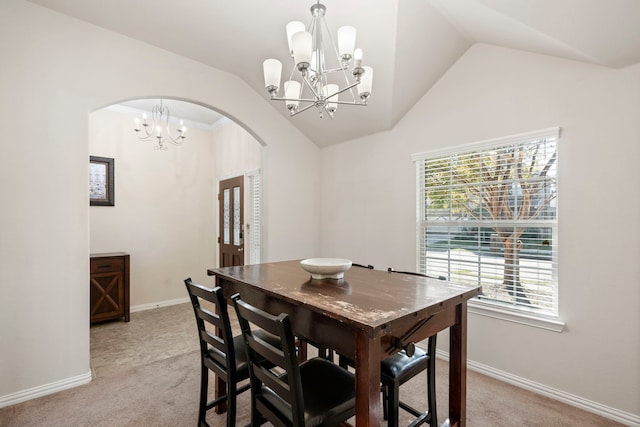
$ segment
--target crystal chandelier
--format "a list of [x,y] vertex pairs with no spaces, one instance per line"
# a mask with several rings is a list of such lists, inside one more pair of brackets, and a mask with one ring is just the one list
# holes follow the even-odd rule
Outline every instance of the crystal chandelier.
[[157,150],[168,150],[167,143],[178,145],[182,144],[186,138],[185,134],[187,129],[184,125],[183,120],[180,120],[177,134],[172,133],[170,126],[170,112],[168,107],[164,105],[162,100],[151,109],[151,122],[148,122],[147,113],[142,113],[142,122],[140,118],[135,119],[135,130],[140,140],[157,140],[158,145],[153,148]]
[[[350,26],[340,27],[337,32],[338,48],[334,43],[325,20],[326,7],[319,2],[311,6],[312,19],[307,31],[302,22],[294,21],[287,24],[286,29],[289,51],[293,59],[293,67],[288,80],[284,82],[284,97],[277,97],[281,79],[282,63],[275,59],[266,59],[263,64],[265,86],[272,100],[284,101],[292,117],[314,106],[318,109],[321,119],[325,111],[332,118],[340,104],[365,106],[371,93],[373,72],[371,67],[362,65],[362,49],[355,49],[356,29]],[[357,92],[357,98],[354,92],[354,87]],[[325,47],[331,49],[325,52]]]

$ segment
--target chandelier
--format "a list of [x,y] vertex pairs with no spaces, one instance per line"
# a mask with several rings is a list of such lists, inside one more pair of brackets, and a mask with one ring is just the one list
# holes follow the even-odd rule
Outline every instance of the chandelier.
[[[293,21],[287,24],[286,29],[289,51],[293,59],[293,66],[288,80],[284,82],[284,97],[278,97],[283,63],[275,59],[266,59],[263,64],[265,86],[272,100],[284,102],[292,117],[314,106],[318,109],[320,118],[326,113],[333,118],[339,104],[366,106],[371,93],[373,72],[371,67],[362,65],[362,49],[355,49],[356,29],[351,26],[340,27],[337,32],[338,47],[334,43],[325,20],[326,7],[318,2],[310,7],[312,18],[307,31],[303,22]],[[357,98],[354,92],[354,87],[357,92]]]
[[170,128],[170,112],[168,107],[164,105],[162,100],[151,109],[151,122],[148,121],[147,113],[142,113],[142,122],[139,117],[135,119],[135,126],[134,130],[137,134],[139,139],[144,141],[151,140],[156,140],[158,144],[153,148],[157,150],[168,150],[167,143],[178,145],[182,144],[186,138],[185,134],[187,129],[184,125],[184,121],[180,120],[177,134],[173,133]]

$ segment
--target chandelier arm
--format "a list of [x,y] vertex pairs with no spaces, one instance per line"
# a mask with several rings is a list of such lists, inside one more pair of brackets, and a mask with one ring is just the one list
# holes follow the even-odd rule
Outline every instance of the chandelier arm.
[[[349,90],[359,84],[359,82],[355,82],[355,83],[350,84],[344,88],[334,93],[326,98],[327,100],[339,94]],[[332,102],[334,102],[333,100]]]
[[344,67],[329,69],[325,69],[324,72],[325,74],[330,73],[338,72],[342,72],[346,75],[347,74],[343,72],[347,70],[348,70],[348,66],[344,66]]
[[167,134],[162,136],[162,141],[167,141],[173,143],[174,145],[178,145],[182,144],[182,143],[186,137],[184,137],[180,131],[178,131],[178,135],[174,137],[171,133],[170,126],[167,119],[167,121],[165,126],[166,128],[166,132]]
[[367,106],[367,104],[362,102],[350,101],[331,101],[332,103],[339,104],[347,105],[360,106]]
[[358,85],[361,81],[357,81],[353,83],[350,82],[347,73],[344,71],[348,70],[348,67],[343,67],[341,68],[337,68],[329,70],[325,70],[325,73],[342,72],[345,82],[347,85],[346,87],[342,89],[338,92],[336,94],[345,92],[349,91],[349,92],[351,96],[354,101],[357,97],[356,96],[351,89]]
[[[148,129],[150,125],[146,123],[145,123],[143,124],[142,124],[144,132],[144,135],[140,136],[142,135],[138,134],[138,138],[142,140],[147,140],[151,138],[153,136],[150,134]],[[141,129],[137,129],[136,132],[139,132],[140,130]]]
[[302,112],[303,112],[312,107],[316,104],[312,103],[303,108],[298,110],[290,115],[292,117]]
[[167,115],[167,120],[166,125],[167,135],[162,139],[168,138],[169,141],[176,145],[177,145],[181,144],[184,140],[185,137],[183,136],[181,131],[179,129],[178,131],[178,135],[174,137],[172,134],[170,127],[169,121],[169,117]]
[[160,116],[159,118],[160,126],[162,126],[163,116],[165,117],[164,119],[165,127],[168,134],[161,139],[164,141],[170,142],[175,145],[181,145],[185,138],[180,130],[178,131],[178,135],[174,137],[172,134],[170,127],[170,111],[167,106],[163,106],[161,102],[160,107]]
[[[309,82],[307,78],[303,74],[302,79],[306,87],[310,89],[313,95],[316,99],[320,97],[320,96],[316,91],[313,84],[310,82]],[[302,88],[301,93],[303,90]]]
[[315,99],[297,98],[281,98],[273,97],[275,98],[270,98],[270,100],[275,101],[293,101],[309,103],[315,103]]
[[183,143],[185,137],[181,136],[181,135],[175,138],[169,135],[168,137],[163,137],[163,141],[170,142],[175,145],[179,145]]

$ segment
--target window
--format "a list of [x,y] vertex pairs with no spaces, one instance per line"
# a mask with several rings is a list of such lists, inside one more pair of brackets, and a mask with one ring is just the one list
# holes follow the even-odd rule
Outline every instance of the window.
[[416,166],[417,184],[417,269],[431,275],[444,276],[450,281],[482,285],[483,291],[478,302],[503,311],[521,313],[529,317],[542,317],[555,318],[558,313],[557,252],[557,171],[558,167],[557,152],[559,127],[473,144],[451,150],[419,154],[412,156]]

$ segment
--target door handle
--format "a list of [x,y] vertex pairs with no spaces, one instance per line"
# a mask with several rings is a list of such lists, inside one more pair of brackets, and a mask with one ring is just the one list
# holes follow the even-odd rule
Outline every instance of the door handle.
[[238,248],[238,252],[244,252],[244,248],[243,247],[239,247],[241,248]]

